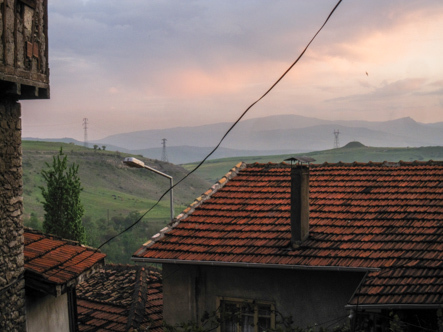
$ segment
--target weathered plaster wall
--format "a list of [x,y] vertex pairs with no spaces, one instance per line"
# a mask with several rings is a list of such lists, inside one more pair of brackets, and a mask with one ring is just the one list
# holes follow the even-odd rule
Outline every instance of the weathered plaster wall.
[[27,332],[56,331],[62,332],[64,331],[69,332],[69,322],[68,299],[68,292],[58,297],[55,297],[51,295],[41,295],[35,296],[27,295],[26,300]]
[[347,312],[344,307],[354,292],[363,276],[364,273],[328,271],[282,270],[251,268],[239,268],[208,266],[176,265],[163,264],[163,275],[168,277],[163,282],[164,304],[164,319],[169,324],[184,322],[190,320],[199,321],[204,311],[212,312],[216,310],[216,298],[221,296],[275,302],[276,310],[282,313],[285,317],[292,316],[297,325],[302,327],[346,316]]
[[0,331],[25,331],[25,295],[23,274],[24,270],[24,251],[22,212],[23,211],[22,188],[21,147],[21,134],[20,105],[12,99],[0,99]]

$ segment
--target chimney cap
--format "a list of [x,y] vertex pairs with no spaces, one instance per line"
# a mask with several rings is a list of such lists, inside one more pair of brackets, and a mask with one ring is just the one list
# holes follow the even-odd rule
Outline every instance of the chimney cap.
[[298,164],[304,163],[308,163],[308,164],[312,162],[317,161],[315,159],[307,156],[300,156],[298,157],[293,157],[283,160],[286,161],[290,161],[292,166],[293,162],[294,163],[298,162]]

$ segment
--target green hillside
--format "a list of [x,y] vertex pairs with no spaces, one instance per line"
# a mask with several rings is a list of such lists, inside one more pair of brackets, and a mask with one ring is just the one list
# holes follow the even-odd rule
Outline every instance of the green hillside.
[[[153,205],[169,186],[169,180],[145,169],[132,169],[123,165],[122,160],[129,155],[119,152],[89,149],[84,147],[65,143],[23,141],[23,177],[25,225],[41,229],[44,212],[42,206],[42,198],[39,186],[43,185],[41,171],[45,167],[45,162],[50,163],[61,147],[68,158],[69,163],[79,163],[79,174],[84,190],[81,195],[85,210],[83,222],[87,232],[88,240],[87,244],[96,247],[128,226]],[[342,148],[302,154],[316,159],[316,163],[331,162],[363,162],[431,160],[443,160],[443,147],[399,148],[384,148],[366,147],[357,142],[353,142]],[[240,161],[248,163],[279,163],[288,158],[296,155],[276,155],[272,156],[242,157],[228,158],[208,161],[193,175],[174,190],[175,215],[179,214],[183,209]],[[128,263],[133,252],[169,222],[169,195],[166,195],[162,202],[134,228],[101,249],[108,255],[107,262]],[[187,171],[194,168],[197,164],[185,164],[184,167],[136,156],[148,165],[174,177],[175,183],[185,175]]]
[[[68,157],[69,164],[75,163],[79,164],[79,175],[84,189],[81,196],[85,211],[83,222],[88,234],[88,245],[97,246],[122,229],[155,204],[157,200],[169,187],[169,180],[145,169],[132,169],[123,165],[122,160],[129,155],[112,151],[96,150],[71,144],[46,142],[23,141],[23,169],[24,213],[25,225],[40,229],[44,214],[40,186],[44,185],[41,170],[46,167],[45,163],[51,164],[53,156],[57,154],[61,146]],[[135,249],[145,242],[169,222],[170,209],[168,193],[158,206],[149,213],[138,226],[134,227],[130,238],[126,239],[126,244],[124,237],[117,239],[103,249],[114,262],[128,262],[132,252],[125,251]],[[209,183],[195,176],[192,176],[174,189],[174,195],[175,215],[177,215],[198,196],[208,189]],[[187,172],[184,168],[172,164],[144,158],[140,156],[135,156],[150,166],[172,176],[176,184]],[[131,248],[119,248],[118,244]]]
[[[327,162],[331,163],[342,162],[377,162],[390,161],[394,162],[401,161],[410,161],[439,160],[443,160],[443,147],[398,148],[374,147],[367,147],[358,142],[352,142],[341,148],[314,152],[302,154],[265,156],[247,157],[239,157],[211,160],[205,163],[195,174],[208,181],[214,183],[240,161],[248,163],[266,163],[270,162],[275,163],[279,163],[290,157],[297,156],[308,156],[314,158],[317,164]],[[194,163],[182,165],[187,170],[192,169],[197,165]]]

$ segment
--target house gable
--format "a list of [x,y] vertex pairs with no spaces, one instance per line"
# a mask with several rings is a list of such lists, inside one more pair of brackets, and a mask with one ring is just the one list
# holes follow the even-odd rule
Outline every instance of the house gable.
[[41,292],[55,296],[59,296],[67,291],[68,287],[74,287],[90,275],[94,273],[100,266],[104,265],[104,259],[106,255],[95,249],[81,245],[77,242],[46,234],[29,228],[25,228],[24,236],[25,246],[24,252],[25,262],[25,276],[26,286]]
[[26,300],[27,331],[75,331],[77,322],[77,311],[75,303],[75,286],[96,271],[104,264],[104,259],[106,255],[95,249],[84,246],[74,241],[63,239],[57,236],[47,234],[24,227],[24,244]]

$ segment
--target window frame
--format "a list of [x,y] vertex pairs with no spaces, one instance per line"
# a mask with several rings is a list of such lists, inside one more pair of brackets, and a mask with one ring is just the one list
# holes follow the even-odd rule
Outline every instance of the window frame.
[[[275,331],[275,322],[276,318],[275,311],[275,303],[271,301],[254,300],[250,299],[238,298],[218,296],[216,299],[216,306],[219,318],[221,318],[220,315],[222,307],[225,303],[233,304],[237,305],[240,310],[242,304],[249,304],[253,306],[254,314],[254,332],[258,332],[258,321],[259,317],[264,317],[258,315],[258,307],[261,305],[270,306],[270,329]],[[217,332],[222,332],[223,321],[222,320],[217,328]],[[237,324],[237,331],[242,332],[242,328],[239,321]]]

